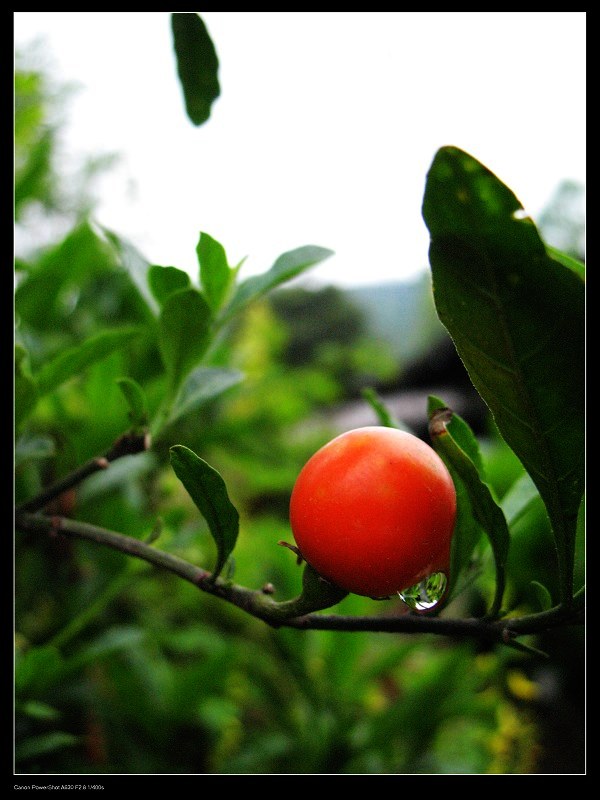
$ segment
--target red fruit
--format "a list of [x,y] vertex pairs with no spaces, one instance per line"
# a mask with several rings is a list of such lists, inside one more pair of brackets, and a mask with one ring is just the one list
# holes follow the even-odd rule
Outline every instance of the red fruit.
[[437,572],[448,574],[451,542],[456,514],[456,496],[454,484],[442,460],[430,446],[413,435],[396,429],[381,427],[366,427],[347,432],[335,438],[314,454],[300,472],[292,493],[290,505],[290,523],[297,545],[306,561],[321,575],[349,592],[378,598],[401,592]]

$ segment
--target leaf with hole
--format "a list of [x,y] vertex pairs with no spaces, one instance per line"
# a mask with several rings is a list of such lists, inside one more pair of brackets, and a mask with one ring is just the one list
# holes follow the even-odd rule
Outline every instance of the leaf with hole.
[[[478,457],[479,451],[477,442],[468,425],[443,404],[438,398],[429,397],[429,431],[434,447],[449,469],[456,484],[464,486],[471,508],[463,518],[469,521],[469,515],[486,534],[490,542],[494,556],[496,572],[496,591],[489,614],[496,615],[500,610],[506,582],[506,565],[510,540],[509,532],[505,516],[496,502],[488,485],[484,482],[482,466]],[[464,568],[478,541],[477,528],[468,528],[468,537],[464,536],[457,524],[455,554],[459,570]],[[459,523],[462,516],[459,509]]]

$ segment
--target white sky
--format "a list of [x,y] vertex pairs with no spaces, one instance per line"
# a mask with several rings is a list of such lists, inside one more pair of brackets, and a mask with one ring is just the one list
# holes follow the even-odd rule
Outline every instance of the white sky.
[[426,174],[438,147],[451,143],[471,153],[509,185],[535,219],[563,178],[585,182],[585,12],[201,12],[220,59],[221,95],[207,124],[195,129],[185,115],[172,46],[169,12],[14,12],[16,47],[44,36],[57,80],[77,81],[83,87],[69,103],[68,147],[77,154],[116,150],[123,158],[104,180],[96,219],[132,241],[151,262],[196,271],[195,245],[202,229],[224,244],[231,265],[248,255],[243,275],[266,270],[281,253],[307,243],[335,249],[336,255],[311,272],[315,279],[351,285],[412,277],[427,266],[428,235],[420,212]]

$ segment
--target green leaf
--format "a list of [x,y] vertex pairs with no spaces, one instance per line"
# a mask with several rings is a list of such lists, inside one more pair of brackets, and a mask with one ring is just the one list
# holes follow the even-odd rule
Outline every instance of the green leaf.
[[[469,425],[456,412],[452,412],[446,424],[452,437],[456,442],[464,451],[474,464],[482,480],[486,479],[484,466],[480,450],[478,441]],[[447,404],[441,399],[432,395],[428,397],[428,417],[430,420],[432,415],[435,411],[442,410],[449,410]]]
[[551,608],[553,604],[551,595],[546,587],[537,581],[531,581],[530,584],[534,592],[540,611],[545,611]]
[[436,306],[440,319],[447,328],[478,392],[491,410],[500,433],[529,472],[548,510],[558,554],[562,600],[571,601],[576,520],[584,485],[584,317],[585,305],[584,284],[576,274],[550,257],[532,221],[525,216],[515,195],[479,162],[457,148],[449,147],[439,150],[428,176],[422,212],[431,235],[430,257]]
[[150,264],[132,243],[106,228],[101,229],[112,246],[119,265],[128,275],[133,285],[144,302],[144,306],[149,316],[154,317],[158,310],[157,304],[148,284],[147,277]]
[[333,251],[317,246],[308,245],[288,252],[280,256],[269,270],[261,275],[253,276],[241,282],[231,301],[225,310],[223,319],[228,320],[251,301],[266,294],[281,284],[297,276],[307,269],[333,255]]
[[68,672],[73,673],[79,671],[82,667],[100,660],[118,651],[138,646],[143,640],[145,635],[144,631],[133,625],[115,625],[108,629],[70,658],[68,664]]
[[60,715],[59,711],[45,703],[33,700],[30,700],[18,706],[18,710],[30,717],[41,720],[47,720],[58,719]]
[[365,388],[362,392],[362,396],[368,403],[376,414],[380,426],[392,428],[401,429],[402,427],[381,399],[377,392],[371,388]]
[[148,422],[148,410],[147,401],[143,388],[134,380],[125,376],[125,378],[121,378],[116,381],[124,396],[129,408],[129,418],[131,423],[134,428],[143,428],[147,426]]
[[49,687],[55,684],[63,672],[65,663],[57,648],[50,646],[41,646],[32,648],[16,661],[15,672],[15,691],[17,695],[24,695],[39,696]]
[[504,513],[510,528],[515,524],[526,514],[533,504],[539,500],[540,496],[534,483],[528,473],[524,472],[515,482],[503,497],[501,503]]
[[175,292],[166,299],[159,320],[159,345],[170,381],[171,392],[173,396],[183,380],[189,372],[200,360],[204,354],[210,341],[210,333],[212,317],[210,309],[202,295],[195,289],[191,288]]
[[237,370],[226,368],[197,367],[188,377],[184,383],[175,402],[170,416],[167,422],[171,424],[185,416],[197,411],[200,407],[240,382],[243,378],[243,374]]
[[28,360],[27,352],[23,346],[15,344],[15,378],[14,393],[15,427],[18,431],[22,425],[34,409],[38,399],[38,390],[37,385],[30,372]]
[[33,435],[31,436],[23,436],[18,439],[15,446],[14,463],[15,467],[31,460],[40,460],[54,456],[56,451],[54,440],[48,436],[42,435]]
[[63,748],[73,746],[79,743],[79,737],[62,731],[53,731],[39,736],[27,738],[15,746],[15,761],[22,761],[44,756]]
[[[442,456],[454,482],[457,498],[457,510],[455,527],[451,545],[450,582],[446,603],[458,595],[472,582],[478,571],[478,560],[475,555],[484,532],[473,511],[469,488],[453,464]],[[454,438],[474,463],[482,480],[484,473],[478,442],[468,424],[458,414],[453,414],[448,424]],[[428,396],[428,415],[430,419],[434,412],[448,407],[443,400],[434,396]]]
[[208,120],[213,102],[219,97],[220,91],[218,76],[219,63],[214,46],[203,21],[196,12],[177,12],[171,14],[171,20],[178,74],[183,91],[187,115],[194,125],[199,126]]
[[21,318],[37,328],[51,329],[59,324],[64,312],[62,302],[65,292],[72,287],[80,288],[86,280],[108,270],[114,269],[117,265],[115,254],[109,243],[99,236],[89,222],[83,222],[77,227],[58,245],[46,252],[36,264],[32,266],[27,277],[18,287],[15,294],[15,311]]
[[231,269],[228,264],[225,251],[221,244],[205,233],[201,233],[196,250],[200,269],[200,282],[209,305],[214,312],[218,311],[223,304],[232,280],[236,271]]
[[549,256],[555,261],[561,264],[571,270],[583,280],[585,280],[585,265],[581,262],[568,254],[546,244],[546,249]]
[[126,345],[134,338],[140,334],[140,328],[127,327],[103,331],[79,345],[64,351],[41,369],[37,376],[38,388],[40,396],[50,392],[91,365]]
[[153,295],[157,302],[162,306],[168,297],[175,292],[190,287],[191,282],[188,273],[171,266],[164,267],[156,265],[149,267],[148,276],[148,282]]
[[[463,444],[470,428],[462,420],[460,425],[451,426],[455,415],[449,408],[440,408],[438,398],[431,398],[429,410],[429,430],[434,447],[451,471],[456,473],[466,488],[471,506],[474,519],[485,532],[490,542],[494,556],[496,571],[496,590],[490,613],[495,616],[500,610],[506,581],[506,565],[510,540],[508,527],[504,514],[496,502],[488,485],[484,482],[475,462],[455,437],[455,431],[459,429]],[[472,451],[473,447],[472,442],[467,448]]]
[[213,579],[219,575],[235,546],[239,530],[239,514],[230,501],[224,481],[218,472],[199,457],[191,450],[180,444],[170,448],[172,466],[177,476],[181,481],[207,523],[217,547],[217,561],[213,575]]

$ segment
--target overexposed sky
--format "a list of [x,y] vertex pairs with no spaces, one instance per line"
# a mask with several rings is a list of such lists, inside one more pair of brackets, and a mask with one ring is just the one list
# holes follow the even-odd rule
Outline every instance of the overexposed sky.
[[151,262],[196,271],[195,247],[200,229],[223,242],[231,265],[248,255],[244,275],[266,270],[282,252],[310,243],[332,248],[337,254],[311,272],[317,280],[349,285],[410,278],[427,266],[428,234],[420,214],[426,173],[438,148],[451,143],[471,153],[509,185],[535,219],[563,178],[585,182],[585,12],[243,12],[201,12],[219,55],[221,94],[207,123],[196,129],[187,119],[176,74],[169,12],[14,12],[16,48],[42,36],[57,80],[79,83],[82,87],[70,102],[66,146],[74,154],[116,151],[122,160],[101,182],[102,198],[95,217],[103,224],[131,240]]

